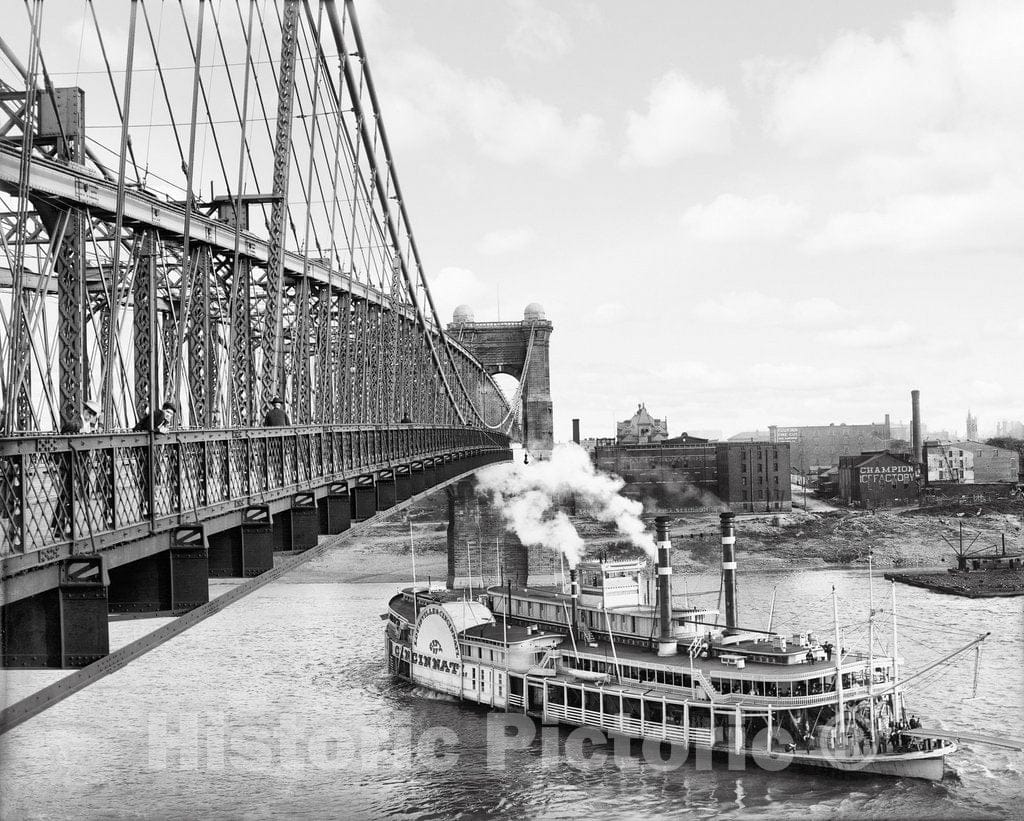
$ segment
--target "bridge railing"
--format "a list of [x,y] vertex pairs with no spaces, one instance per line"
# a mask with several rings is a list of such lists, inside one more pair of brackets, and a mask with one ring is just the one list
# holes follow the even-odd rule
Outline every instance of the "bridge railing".
[[0,558],[36,552],[56,556],[77,543],[93,548],[167,529],[185,519],[199,520],[249,504],[258,504],[348,478],[449,453],[498,451],[508,447],[507,436],[472,428],[404,425],[330,426],[175,431],[166,434],[108,433],[85,435],[40,435],[0,439]]

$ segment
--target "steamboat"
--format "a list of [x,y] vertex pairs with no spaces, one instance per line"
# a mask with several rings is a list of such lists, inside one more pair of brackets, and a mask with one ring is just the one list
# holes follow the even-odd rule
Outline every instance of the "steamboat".
[[734,514],[721,513],[722,577],[725,607],[724,623],[717,609],[673,605],[667,518],[656,519],[658,559],[654,596],[645,582],[645,560],[584,561],[570,571],[569,588],[497,585],[481,593],[412,586],[391,599],[386,615],[385,646],[388,670],[399,679],[493,709],[522,712],[548,722],[597,728],[606,732],[751,758],[769,770],[793,764],[839,771],[941,780],[947,756],[957,749],[957,735],[922,729],[916,718],[908,716],[901,685],[985,640],[984,635],[901,681],[894,613],[890,656],[873,653],[873,618],[869,619],[869,647],[862,652],[843,646],[833,591],[834,636],[788,635],[740,626],[737,608]]

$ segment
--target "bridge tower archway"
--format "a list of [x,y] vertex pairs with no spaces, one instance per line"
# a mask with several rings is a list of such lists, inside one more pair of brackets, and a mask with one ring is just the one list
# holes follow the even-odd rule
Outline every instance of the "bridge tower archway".
[[553,448],[553,411],[550,390],[549,346],[553,325],[546,317],[543,309],[538,303],[532,303],[525,308],[523,321],[499,322],[476,322],[471,307],[462,304],[455,310],[452,323],[448,325],[447,332],[479,360],[482,366],[492,375],[504,374],[517,380],[521,386],[522,417],[521,422],[523,445],[532,457],[549,458]]

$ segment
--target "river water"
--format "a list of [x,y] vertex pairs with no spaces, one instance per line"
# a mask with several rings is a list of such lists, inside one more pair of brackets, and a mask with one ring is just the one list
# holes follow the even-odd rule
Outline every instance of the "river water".
[[[795,768],[769,773],[750,761],[744,770],[730,770],[727,760],[665,760],[637,744],[580,745],[568,728],[531,726],[513,738],[505,715],[429,696],[389,680],[384,673],[381,613],[399,584],[356,584],[329,580],[351,576],[351,553],[329,555],[248,597],[0,738],[0,817],[317,818],[584,817],[590,819],[691,817],[1020,818],[1024,753],[972,744],[948,758],[949,774],[939,783],[862,776],[844,778]],[[975,634],[992,631],[981,657],[977,698],[972,698],[974,651],[908,688],[908,707],[922,716],[924,726],[995,735],[1024,736],[1024,630],[1021,599],[967,600],[899,585],[900,653],[912,669],[951,651]],[[846,646],[856,645],[868,607],[868,576],[859,570],[740,574],[740,622],[763,626],[772,594],[776,594],[774,628],[787,633],[802,625],[830,638],[833,627],[831,586],[837,589]],[[60,676],[53,671],[5,671],[7,703]],[[878,649],[890,646],[890,584],[874,578]],[[162,622],[115,622],[112,643],[122,644]],[[687,576],[689,591],[718,591],[718,575]],[[679,595],[684,575],[675,575]],[[212,596],[227,588],[214,583]]]

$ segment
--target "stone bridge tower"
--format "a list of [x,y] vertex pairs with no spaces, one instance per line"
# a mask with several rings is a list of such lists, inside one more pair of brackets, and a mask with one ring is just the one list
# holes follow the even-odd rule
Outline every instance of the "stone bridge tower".
[[[553,423],[550,391],[549,340],[553,327],[539,304],[532,303],[525,308],[523,321],[501,322],[475,322],[472,310],[465,304],[455,309],[453,320],[446,332],[465,346],[491,374],[507,373],[519,380],[522,386],[523,415],[522,420],[524,447],[532,457],[549,458],[553,448]],[[533,344],[525,377],[523,373],[532,332]]]

